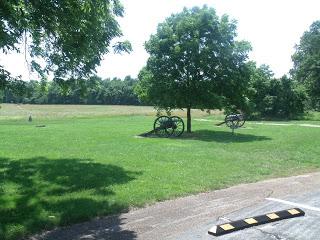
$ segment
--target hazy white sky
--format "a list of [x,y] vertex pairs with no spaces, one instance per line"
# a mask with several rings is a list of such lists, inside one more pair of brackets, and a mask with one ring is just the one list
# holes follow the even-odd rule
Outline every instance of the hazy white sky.
[[[292,66],[291,57],[294,51],[294,46],[298,43],[301,36],[309,27],[313,21],[320,19],[320,0],[121,0],[125,8],[125,16],[119,20],[124,35],[124,39],[128,39],[133,45],[133,52],[129,54],[118,55],[108,54],[97,69],[97,74],[103,78],[110,77],[123,77],[127,75],[136,76],[145,63],[148,56],[143,47],[145,41],[149,39],[150,34],[155,33],[157,25],[172,13],[176,13],[182,10],[184,6],[189,7],[207,5],[216,9],[218,15],[227,14],[238,21],[238,38],[251,42],[253,49],[250,55],[250,59],[255,61],[259,64],[269,64],[277,77],[287,73]],[[4,66],[15,75],[23,75],[25,79],[29,79],[28,71],[24,59],[23,55],[12,54],[8,56],[1,55],[0,64],[6,65]]]

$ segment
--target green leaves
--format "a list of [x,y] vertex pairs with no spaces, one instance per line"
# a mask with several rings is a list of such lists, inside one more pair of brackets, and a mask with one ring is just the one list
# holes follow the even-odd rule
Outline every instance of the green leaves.
[[4,69],[3,66],[0,65],[0,90],[6,89],[5,88],[12,80],[12,78],[9,72]]
[[[104,54],[109,53],[111,41],[116,38],[123,36],[116,18],[123,16],[124,10],[119,0],[98,0],[94,1],[84,0],[64,0],[60,1],[48,0],[41,0],[37,1],[29,0],[5,0],[0,2],[0,46],[4,51],[15,50],[19,50],[18,44],[26,41],[33,63],[33,70],[37,71],[42,77],[49,72],[53,72],[56,78],[83,77],[94,73],[96,66],[98,66]],[[125,41],[115,44],[114,49],[116,53],[132,51],[129,41]]]
[[3,101],[7,103],[41,104],[87,104],[132,105],[140,105],[138,99],[133,90],[138,80],[127,76],[123,79],[113,78],[115,79],[102,79],[97,76],[92,76],[87,79],[70,79],[66,80],[58,78],[54,81],[45,81],[47,80],[37,81],[33,80],[24,82],[20,80],[15,80],[6,85],[4,90],[0,89],[0,102]]
[[[238,42],[234,39],[236,35],[236,26],[235,21],[230,21],[226,15],[220,19],[215,13],[214,9],[205,6],[201,8],[196,7],[191,9],[185,9],[180,13],[170,16],[165,22],[158,24],[157,33],[151,36],[145,47],[150,56],[146,67],[140,72],[138,85],[136,91],[140,99],[161,109],[188,108],[213,109],[226,107],[231,105],[240,108],[244,105],[245,98],[243,93],[247,87],[248,77],[247,67],[245,63],[248,53],[251,48],[249,42]],[[188,126],[190,119],[188,118]],[[192,129],[188,127],[188,131]]]
[[150,55],[146,68],[142,70],[139,77],[140,81],[138,89],[139,95],[144,99],[157,106],[165,108],[183,108],[189,106],[205,109],[208,108],[220,108],[229,101],[237,103],[246,84],[245,72],[246,67],[244,63],[247,58],[248,51],[251,49],[249,42],[238,42],[234,40],[235,35],[236,25],[234,21],[230,21],[226,15],[220,19],[215,13],[214,9],[205,6],[201,8],[196,7],[191,9],[185,9],[180,13],[171,16],[164,22],[158,25],[157,33],[151,36],[144,46]]
[[119,54],[120,53],[124,52],[129,53],[132,51],[132,46],[130,42],[129,41],[125,41],[123,42],[118,42],[113,46],[114,50],[114,52]]
[[[26,89],[26,82],[22,81],[20,77],[16,78],[13,78],[10,73],[3,68],[4,67],[0,65],[0,93],[1,93],[0,97],[4,98],[3,93],[3,91],[6,90],[10,90],[13,94],[20,95],[24,94],[24,93]],[[3,99],[0,99],[0,103],[1,103]]]
[[294,78],[305,85],[311,98],[311,104],[313,108],[320,109],[320,46],[320,21],[315,21],[310,27],[309,31],[306,31],[301,38],[300,42],[298,46],[296,46],[296,51],[292,58],[294,63],[294,67],[291,72]]
[[247,104],[246,113],[248,117],[257,118],[277,118],[284,119],[282,118],[291,119],[296,118],[300,116],[304,113],[307,96],[304,86],[296,81],[285,76],[284,76],[279,79],[274,77],[268,65],[262,65],[257,68],[254,62],[248,63],[250,70],[250,87],[248,88],[247,95],[248,99]]

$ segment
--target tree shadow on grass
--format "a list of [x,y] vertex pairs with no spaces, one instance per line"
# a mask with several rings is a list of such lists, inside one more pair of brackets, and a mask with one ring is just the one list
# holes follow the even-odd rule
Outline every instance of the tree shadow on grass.
[[132,240],[137,239],[137,235],[134,231],[130,230],[123,229],[122,225],[125,223],[125,219],[118,215],[114,215],[116,216],[112,216],[93,220],[89,222],[82,223],[63,228],[57,229],[50,232],[47,232],[41,235],[33,236],[37,240],[77,240],[81,239],[86,240]]
[[[50,159],[42,157],[14,160],[0,157],[0,239],[17,239],[38,231],[50,229],[56,226],[67,225],[88,220],[93,217],[120,212],[128,208],[127,204],[122,204],[109,200],[115,194],[110,187],[121,184],[125,184],[135,179],[142,172],[137,172],[127,171],[121,167],[114,165],[97,163],[89,159]],[[135,239],[135,232],[124,231],[128,239]],[[115,219],[114,222],[120,225],[121,219]],[[121,231],[120,226],[117,230]]]
[[259,136],[250,134],[246,134],[240,133],[236,131],[233,135],[232,132],[205,130],[196,130],[190,134],[186,133],[185,133],[178,139],[187,140],[197,140],[209,142],[231,143],[235,143],[261,141],[272,140],[272,138],[264,136]]

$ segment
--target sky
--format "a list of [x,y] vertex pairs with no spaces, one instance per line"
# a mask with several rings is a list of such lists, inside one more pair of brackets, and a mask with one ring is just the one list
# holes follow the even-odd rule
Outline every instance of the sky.
[[[140,70],[146,63],[148,56],[144,48],[144,43],[149,39],[150,35],[155,33],[158,24],[163,21],[172,14],[182,11],[183,7],[203,6],[204,4],[214,8],[219,16],[226,14],[238,22],[237,26],[238,40],[246,40],[250,42],[253,49],[249,56],[251,60],[256,61],[258,65],[265,64],[269,65],[277,77],[287,74],[292,66],[291,56],[294,52],[295,45],[299,43],[300,38],[313,22],[320,19],[320,0],[122,0],[125,10],[125,14],[123,18],[119,18],[119,23],[123,32],[123,39],[129,40],[133,47],[133,53],[117,55],[110,53],[106,55],[97,70],[97,75],[103,78],[111,78],[116,77],[123,78],[128,75],[136,77]],[[27,80],[31,78],[25,60],[23,50],[21,54],[0,55],[0,64],[4,65],[13,75],[22,75],[23,79]]]

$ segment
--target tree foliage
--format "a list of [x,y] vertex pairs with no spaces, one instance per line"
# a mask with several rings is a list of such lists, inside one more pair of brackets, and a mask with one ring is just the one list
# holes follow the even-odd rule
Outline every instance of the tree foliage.
[[[123,17],[124,10],[119,0],[62,0],[58,1],[52,0],[0,0],[0,47],[4,53],[14,50],[19,52],[25,43],[28,52],[32,60],[31,63],[32,69],[36,71],[44,78],[50,72],[54,74],[55,78],[63,78],[87,76],[93,72],[102,59],[103,55],[109,52],[112,40],[123,35],[122,34],[116,17]],[[129,42],[125,41],[116,43],[113,47],[116,52],[131,51],[131,46]]]
[[19,96],[23,94],[25,89],[25,82],[20,79],[22,78],[13,78],[9,72],[7,71],[0,65],[0,103],[1,103],[4,96],[4,90],[10,91],[16,95]]
[[0,65],[0,90],[3,89],[5,89],[7,86],[13,79],[11,76],[11,74],[3,68],[4,67]]
[[104,79],[104,80],[97,76],[93,76],[87,79],[86,79],[69,80],[62,83],[58,83],[54,81],[49,82],[44,80],[38,81],[19,82],[21,85],[14,84],[15,88],[8,88],[3,91],[0,91],[1,100],[6,103],[17,103],[40,104],[101,104],[124,105],[141,105],[133,90],[138,80],[128,76],[123,79],[113,78],[115,79]]
[[320,111],[320,20],[314,22],[310,27],[309,31],[306,31],[301,38],[299,45],[296,46],[296,51],[292,57],[294,63],[294,67],[291,72],[294,78],[300,82],[304,84],[307,89],[311,99],[311,106],[316,109]]
[[139,74],[139,83],[136,90],[141,99],[158,107],[167,109],[180,108],[188,108],[187,131],[191,132],[191,121],[190,108],[211,109],[221,108],[227,106],[232,106],[241,107],[244,102],[244,92],[247,86],[248,72],[245,63],[250,46],[248,42],[238,42],[235,40],[236,34],[236,25],[235,21],[230,21],[226,15],[219,18],[216,14],[214,9],[205,6],[201,8],[196,7],[191,9],[185,9],[180,13],[171,16],[158,26],[156,34],[152,35],[145,45],[145,47],[150,56],[146,66]]
[[257,68],[255,63],[251,62],[248,64],[251,71],[250,78],[250,82],[247,94],[248,100],[248,106],[246,110],[247,115],[253,118],[285,118],[287,119],[299,117],[304,113],[307,96],[304,86],[296,81],[285,76],[279,78],[275,78],[273,73],[267,65],[262,65]]

